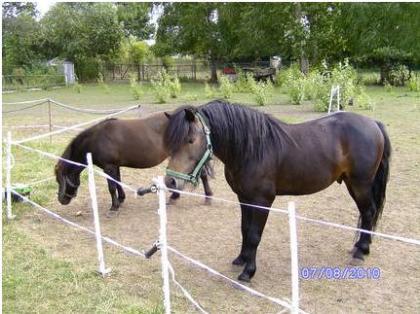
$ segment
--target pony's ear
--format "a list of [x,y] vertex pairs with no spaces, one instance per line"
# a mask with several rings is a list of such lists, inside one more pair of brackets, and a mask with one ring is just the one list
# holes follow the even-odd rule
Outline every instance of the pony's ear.
[[169,112],[164,112],[165,116],[169,119],[171,118],[171,114],[167,113]]
[[192,122],[196,121],[195,120],[195,111],[194,113],[193,109],[188,108],[184,110],[186,111],[185,112],[187,121]]

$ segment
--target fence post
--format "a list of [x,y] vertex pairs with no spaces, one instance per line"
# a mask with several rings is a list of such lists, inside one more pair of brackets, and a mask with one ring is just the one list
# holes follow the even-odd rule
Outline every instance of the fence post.
[[[48,101],[48,106],[49,122],[49,132],[52,132],[52,119],[51,102],[49,98],[48,97],[47,103]],[[50,145],[52,142],[52,135],[50,135]]]
[[12,142],[11,133],[9,130],[7,133],[6,154],[6,201],[7,205],[6,210],[6,216],[8,220],[11,220],[15,218],[15,215],[12,214],[12,207],[11,190],[12,186],[11,185],[11,180],[12,158],[11,148]]
[[105,264],[102,241],[99,218],[97,201],[96,190],[94,175],[94,171],[91,153],[87,153],[86,157],[87,157],[88,172],[89,190],[91,198],[94,221],[96,244],[98,253],[98,257],[99,267],[98,272],[104,277],[111,272],[111,268],[106,269]]
[[292,306],[291,313],[295,314],[299,314],[299,282],[298,263],[298,259],[297,236],[296,228],[295,207],[295,202],[288,202],[289,225],[290,237],[291,261],[291,268],[292,290]]
[[329,101],[328,114],[330,114],[331,113],[332,105],[333,96],[334,86],[332,86],[330,92],[330,97]]
[[169,273],[169,266],[167,246],[167,234],[166,227],[167,223],[166,200],[166,188],[163,177],[159,176],[155,182],[158,188],[159,203],[159,207],[158,211],[160,220],[159,241],[161,253],[162,274],[163,280],[164,306],[165,310],[165,314],[170,314],[171,312],[170,296]]

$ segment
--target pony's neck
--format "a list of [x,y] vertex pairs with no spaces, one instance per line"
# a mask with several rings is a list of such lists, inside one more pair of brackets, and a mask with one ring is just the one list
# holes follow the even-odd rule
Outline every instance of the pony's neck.
[[[69,160],[82,164],[86,164],[86,155],[88,152],[84,140],[76,137],[75,140],[70,143],[62,157]],[[64,173],[68,175],[79,175],[84,169],[84,167],[79,166],[62,161],[64,163],[65,171]]]
[[230,138],[229,133],[225,133],[213,123],[208,119],[207,119],[209,126],[211,132],[210,137],[214,155],[219,159],[226,165],[232,164],[232,155],[230,149],[232,144],[234,146],[234,141]]

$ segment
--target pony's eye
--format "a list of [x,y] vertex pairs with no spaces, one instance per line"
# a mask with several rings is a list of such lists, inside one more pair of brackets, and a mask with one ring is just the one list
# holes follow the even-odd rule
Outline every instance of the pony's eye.
[[191,137],[188,141],[188,143],[192,144],[194,141],[193,137],[192,139]]

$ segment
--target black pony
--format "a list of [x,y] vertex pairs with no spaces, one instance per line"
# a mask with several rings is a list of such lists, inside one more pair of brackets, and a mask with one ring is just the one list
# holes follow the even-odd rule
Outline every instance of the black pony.
[[[177,110],[171,117],[164,139],[171,156],[165,181],[169,188],[183,189],[185,181],[181,175],[191,173],[203,155],[212,152],[224,163],[226,180],[242,203],[271,207],[276,195],[301,195],[314,193],[323,190],[336,181],[340,183],[344,181],[351,196],[357,204],[360,214],[361,228],[368,230],[374,229],[383,210],[391,150],[390,142],[383,124],[366,117],[354,113],[340,112],[318,119],[298,124],[286,124],[268,115],[245,106],[231,104],[220,101],[214,101],[198,108],[184,107]],[[246,265],[239,280],[249,281],[256,272],[256,254],[268,215],[269,211],[241,204],[242,218],[242,248],[238,257],[232,263],[236,265]],[[353,248],[353,258],[363,261],[363,256],[368,254],[372,236],[363,232]]]

